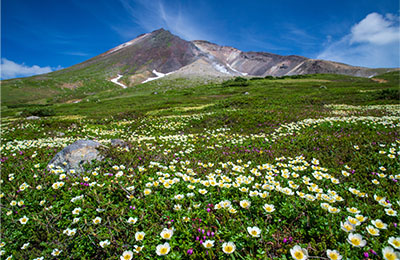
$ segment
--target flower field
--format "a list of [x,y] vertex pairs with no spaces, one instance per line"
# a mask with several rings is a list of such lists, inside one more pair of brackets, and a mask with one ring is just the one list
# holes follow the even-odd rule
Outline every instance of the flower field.
[[[102,119],[80,116],[62,115],[35,120],[11,119],[2,121],[1,166],[1,259],[283,259],[399,259],[400,245],[400,135],[400,105],[396,102],[384,102],[370,106],[366,104],[340,104],[340,98],[330,103],[287,106],[291,99],[287,97],[283,106],[255,107],[239,105],[226,106],[221,104],[193,109],[193,103],[188,110],[180,109],[166,114],[160,109],[139,117],[110,117]],[[61,149],[82,138],[100,141],[103,160],[86,164],[83,172],[64,170],[48,163]],[[120,138],[130,144],[126,147],[111,147],[110,139]]]

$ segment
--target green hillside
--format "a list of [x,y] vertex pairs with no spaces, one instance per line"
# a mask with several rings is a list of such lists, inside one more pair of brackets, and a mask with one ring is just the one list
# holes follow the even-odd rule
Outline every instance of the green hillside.
[[[1,181],[1,249],[4,256],[13,255],[14,259],[36,258],[103,259],[120,259],[126,255],[139,259],[290,259],[303,247],[311,258],[326,259],[328,250],[334,250],[345,259],[363,259],[365,252],[375,252],[374,259],[383,259],[381,251],[399,241],[400,187],[399,163],[400,141],[398,130],[400,123],[399,72],[377,76],[380,80],[327,74],[258,78],[236,78],[220,83],[204,84],[204,80],[192,81],[184,79],[154,81],[126,89],[117,88],[104,80],[85,81],[84,77],[70,80],[93,83],[80,87],[93,93],[60,90],[56,78],[51,75],[7,81],[5,96],[2,90]],[[104,160],[85,164],[83,173],[77,174],[47,168],[48,163],[64,147],[82,139],[96,140],[102,144],[100,151]],[[17,88],[20,83],[21,92],[55,89],[48,97],[20,98],[10,93]],[[127,141],[127,147],[112,147],[110,140],[118,138]],[[61,103],[74,98],[81,98],[80,103]],[[28,115],[40,115],[39,120],[26,120]],[[39,85],[41,79],[49,85]]]

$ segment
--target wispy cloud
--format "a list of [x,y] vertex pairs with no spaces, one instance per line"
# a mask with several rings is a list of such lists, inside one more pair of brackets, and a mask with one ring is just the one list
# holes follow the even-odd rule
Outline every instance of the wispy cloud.
[[[167,5],[161,0],[148,1],[146,0],[136,0],[132,1],[126,0],[119,0],[125,9],[130,15],[133,21],[138,25],[147,31],[151,31],[156,29],[163,28],[170,30],[173,33],[187,40],[194,40],[199,39],[214,40],[215,37],[211,36],[205,25],[201,25],[195,21],[193,13],[180,4],[171,5]],[[132,36],[125,30],[120,28],[112,27],[115,30],[122,36]]]
[[400,35],[399,16],[391,14],[383,15],[376,13],[371,13],[358,23],[352,26],[349,34],[337,41],[332,41],[327,44],[325,48],[316,58],[331,60],[359,66],[374,67],[400,67]]
[[37,66],[39,65],[28,66],[23,63],[19,64],[5,58],[2,58],[0,67],[1,73],[1,79],[7,79],[19,77],[24,77],[41,74],[48,73],[57,70],[62,69],[62,67],[58,66],[57,68],[53,68],[49,66],[43,67]]
[[89,53],[77,51],[68,51],[66,52],[60,52],[63,54],[73,56],[79,56],[86,57],[90,55]]

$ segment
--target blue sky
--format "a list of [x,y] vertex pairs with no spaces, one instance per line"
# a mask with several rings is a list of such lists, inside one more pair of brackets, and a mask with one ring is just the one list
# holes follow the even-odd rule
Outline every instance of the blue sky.
[[356,65],[370,67],[399,67],[399,48],[400,44],[399,17],[399,0],[337,0],[333,1],[295,0],[274,1],[264,0],[227,0],[182,1],[172,0],[41,0],[1,0],[1,15],[2,24],[1,39],[1,79],[32,75],[52,71],[79,63],[104,52],[143,33],[149,32],[162,27],[187,40],[203,39],[222,45],[232,46],[244,51],[262,51],[285,55],[300,55],[312,58],[321,58]]

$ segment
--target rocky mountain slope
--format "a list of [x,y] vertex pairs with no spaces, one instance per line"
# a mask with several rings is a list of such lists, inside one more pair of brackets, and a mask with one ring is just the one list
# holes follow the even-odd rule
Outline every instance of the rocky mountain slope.
[[171,77],[219,77],[223,78],[235,76],[278,76],[304,74],[323,73],[341,74],[368,77],[391,70],[389,69],[374,69],[352,66],[335,62],[320,60],[316,60],[294,55],[284,56],[263,52],[243,52],[233,47],[221,46],[203,40],[186,41],[164,29],[160,29],[149,33],[141,35],[134,39],[112,49],[89,60],[56,73],[61,73],[84,70],[90,68],[103,71],[108,78],[115,77],[119,74],[123,75],[121,81],[130,86],[156,79],[167,74]]
[[3,104],[33,103],[38,104],[45,104],[57,102],[78,102],[87,97],[103,91],[114,91],[160,79],[174,80],[175,84],[177,80],[186,85],[196,82],[196,84],[203,82],[220,81],[239,76],[259,77],[322,73],[341,74],[353,76],[369,77],[399,69],[375,69],[352,66],[340,63],[322,60],[316,60],[294,55],[285,56],[263,52],[244,52],[232,47],[222,46],[202,40],[187,41],[180,38],[163,29],[159,29],[150,33],[143,34],[132,40],[113,48],[108,51],[79,64],[54,72],[25,78],[5,80],[1,81],[2,99]]

